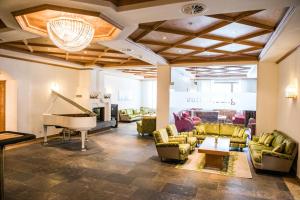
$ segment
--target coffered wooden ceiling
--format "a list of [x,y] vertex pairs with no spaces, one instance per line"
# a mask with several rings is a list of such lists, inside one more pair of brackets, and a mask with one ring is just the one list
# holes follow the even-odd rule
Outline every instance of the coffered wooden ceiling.
[[132,74],[135,75],[142,76],[146,79],[153,78],[157,78],[157,68],[155,67],[144,67],[142,68],[137,68],[135,69],[131,68],[117,69],[120,71],[124,73]]
[[193,75],[194,79],[213,78],[235,78],[233,77],[240,78],[246,78],[248,73],[252,68],[251,66],[208,66],[204,67],[197,67],[199,68],[192,67],[188,67],[184,69],[189,72]]
[[[90,44],[89,47],[79,52],[69,53],[59,48],[52,43],[49,38],[38,38],[6,43],[1,43],[0,48],[9,49],[9,50],[25,52],[30,53],[34,55],[38,55],[67,60],[68,61],[73,62],[87,66],[95,65],[102,66],[109,66],[112,64],[119,64],[125,62],[129,64],[135,65],[136,61],[140,64],[148,64],[143,62],[136,59],[132,58],[125,54],[118,51],[116,51],[95,43]],[[130,58],[130,62],[127,60]]]
[[[181,19],[140,24],[139,27],[130,37],[133,41],[144,45],[163,57],[171,64],[176,65],[176,64],[186,66],[195,65],[199,63],[241,61],[257,61],[259,54],[267,42],[285,13],[287,9],[274,9],[272,10],[257,10],[234,13],[220,14],[204,16],[197,16]],[[114,67],[127,68],[127,66],[151,66],[150,64],[125,54],[125,52],[121,52],[107,48],[94,42],[87,48],[80,52],[72,53],[68,53],[58,48],[46,37],[38,38],[5,43],[0,44],[0,48],[4,48],[19,51],[24,51],[28,53],[48,56],[82,64],[86,66],[97,65],[103,67]]]
[[116,6],[123,6],[135,4],[149,2],[154,1],[156,0],[105,0],[110,2],[112,3]]
[[165,58],[170,64],[193,63],[197,63],[215,61],[254,61],[258,60],[258,56],[283,16],[287,9],[276,9],[272,10],[255,10],[236,13],[219,14],[204,16],[199,16],[182,19],[154,22],[139,25],[139,29],[133,33],[130,37],[133,41],[143,44]]

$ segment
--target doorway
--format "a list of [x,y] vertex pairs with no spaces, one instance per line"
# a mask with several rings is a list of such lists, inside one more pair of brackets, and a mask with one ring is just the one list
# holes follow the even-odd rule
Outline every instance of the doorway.
[[6,88],[6,81],[0,81],[0,131],[4,131],[5,129],[5,104]]

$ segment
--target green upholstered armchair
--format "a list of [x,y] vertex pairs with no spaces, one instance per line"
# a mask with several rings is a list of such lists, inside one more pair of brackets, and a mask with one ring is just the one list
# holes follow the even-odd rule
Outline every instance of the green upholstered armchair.
[[137,132],[140,133],[138,134],[143,136],[145,133],[149,133],[147,134],[152,135],[153,131],[157,130],[156,129],[156,117],[152,117],[148,116],[150,117],[143,117],[142,120],[137,122]]
[[180,132],[180,133],[178,132],[176,127],[175,124],[171,124],[167,126],[167,131],[170,139],[171,138],[180,138],[185,137],[187,141],[188,145],[189,143],[191,147],[191,151],[194,150],[197,144],[197,138],[192,136],[194,135],[194,132],[193,131],[187,132]]
[[182,161],[184,161],[189,158],[188,157],[190,150],[190,145],[185,143],[185,137],[184,140],[174,141],[176,140],[170,140],[167,132],[166,129],[161,129],[153,132],[156,148],[159,156],[162,161],[166,159],[174,159]]

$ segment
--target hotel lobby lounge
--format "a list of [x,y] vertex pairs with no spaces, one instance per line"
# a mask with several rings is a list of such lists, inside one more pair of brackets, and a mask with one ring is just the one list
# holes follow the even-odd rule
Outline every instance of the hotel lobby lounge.
[[63,1],[51,0],[1,0],[0,6],[0,200],[83,200],[120,199],[141,200],[170,199],[174,200],[273,199],[300,199],[300,163],[299,159],[300,125],[299,93],[300,75],[300,2],[296,0],[198,0],[194,1],[144,0],[67,0]]

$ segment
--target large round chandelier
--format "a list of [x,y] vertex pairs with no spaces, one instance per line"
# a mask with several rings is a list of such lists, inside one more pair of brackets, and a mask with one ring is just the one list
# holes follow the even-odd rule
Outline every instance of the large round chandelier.
[[53,43],[60,48],[66,51],[70,52],[74,52],[79,51],[85,48],[89,45],[93,38],[94,34],[94,30],[93,26],[84,20],[80,18],[62,17],[57,17],[59,18],[54,18],[49,20],[47,23],[47,28],[48,34]]

